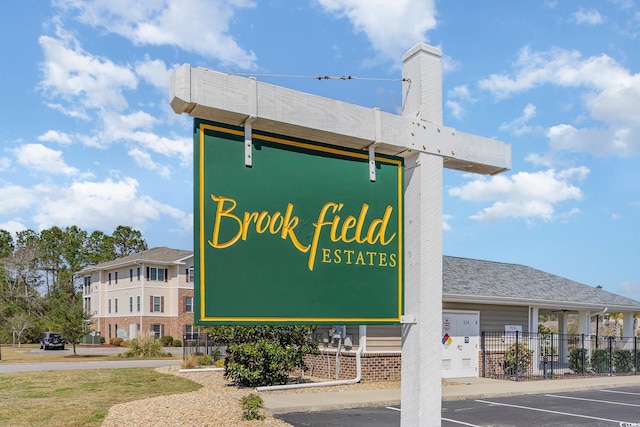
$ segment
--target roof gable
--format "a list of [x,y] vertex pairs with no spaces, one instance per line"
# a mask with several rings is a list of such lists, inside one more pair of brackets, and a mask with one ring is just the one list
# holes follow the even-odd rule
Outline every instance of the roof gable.
[[100,263],[96,265],[86,267],[83,271],[92,270],[105,270],[117,266],[141,264],[142,263],[154,263],[163,264],[180,263],[193,256],[193,251],[174,249],[163,247],[156,247],[147,250],[116,259],[116,260]]
[[555,307],[563,305],[570,307],[590,309],[623,309],[640,311],[640,302],[620,295],[522,265],[446,256],[443,256],[443,300],[458,300],[463,297],[482,301],[486,303],[513,303],[518,302],[522,304]]

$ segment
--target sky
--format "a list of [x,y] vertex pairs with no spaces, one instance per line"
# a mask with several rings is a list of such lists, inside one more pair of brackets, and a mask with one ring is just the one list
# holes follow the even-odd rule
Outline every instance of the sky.
[[[256,75],[262,81],[397,114],[401,114],[401,57],[419,41],[442,49],[444,124],[463,132],[498,139],[512,146],[512,170],[492,177],[445,170],[443,194],[443,253],[447,255],[521,264],[640,300],[640,6],[638,0],[550,1],[314,0],[51,0],[24,0],[4,3],[0,21],[0,47],[3,59],[0,78],[0,228],[12,232],[71,226],[111,233],[120,224],[140,230],[150,246],[193,249],[193,151],[191,137],[193,118],[173,113],[169,105],[169,83],[172,70],[184,63],[230,73]],[[323,75],[359,77],[350,81],[304,78]]]

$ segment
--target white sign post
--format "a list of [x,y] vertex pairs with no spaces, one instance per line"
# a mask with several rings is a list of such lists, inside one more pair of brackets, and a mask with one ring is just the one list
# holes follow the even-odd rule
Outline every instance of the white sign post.
[[[405,157],[405,226],[405,311],[402,342],[401,426],[439,426],[441,418],[441,347],[442,297],[442,210],[443,167],[472,173],[495,174],[509,169],[511,165],[511,147],[497,140],[462,133],[442,125],[442,94],[441,52],[433,47],[420,43],[407,52],[403,59],[403,112],[401,116],[264,83],[255,80],[201,68],[191,68],[187,63],[175,70],[171,79],[170,103],[176,114],[187,113],[196,118],[245,126],[245,139],[250,146],[252,128],[366,151]],[[365,179],[375,179],[375,168],[371,170]]]

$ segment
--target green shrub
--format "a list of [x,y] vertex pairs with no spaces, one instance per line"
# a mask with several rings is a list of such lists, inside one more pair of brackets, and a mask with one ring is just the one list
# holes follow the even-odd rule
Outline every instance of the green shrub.
[[597,373],[610,373],[610,355],[608,349],[593,349],[591,356],[591,368]]
[[634,366],[634,355],[632,350],[617,349],[613,351],[613,358],[614,368],[616,373],[626,373],[631,372]]
[[575,348],[570,352],[569,359],[569,367],[573,372],[578,374],[582,374],[586,371],[589,366],[589,358],[586,349],[580,348]]
[[168,357],[172,357],[171,353],[165,352],[162,349],[160,341],[155,339],[155,336],[151,333],[145,333],[147,334],[142,334],[136,338],[130,340],[129,344],[128,351],[119,355],[119,357],[136,357],[145,358]]
[[107,341],[106,340],[104,336],[101,336],[100,339],[100,343],[103,344]]
[[214,348],[212,351],[212,357],[214,361],[217,361],[221,359],[221,352],[218,348]]
[[240,401],[243,412],[243,420],[263,420],[264,416],[261,412],[264,403],[262,398],[257,395],[252,393],[242,398]]
[[213,359],[208,355],[204,354],[204,355],[197,356],[198,364],[200,366],[208,366],[212,364],[213,363]]
[[160,342],[162,346],[171,346],[173,342],[173,337],[168,335],[160,338]]
[[512,344],[505,355],[504,368],[506,375],[520,375],[527,372],[532,360],[533,351],[528,349],[528,347],[524,344]]
[[304,358],[305,354],[317,352],[317,344],[311,340],[313,327],[305,326],[234,326],[232,327],[217,327],[212,329],[213,338],[215,342],[227,345],[227,356],[225,360],[225,378],[229,378],[239,385],[251,387],[287,383],[291,372],[295,369],[305,369]]
[[172,343],[172,346],[176,347],[180,347],[182,346],[182,342],[180,340],[176,339],[174,339]]
[[225,365],[225,361],[221,359],[217,360],[216,360],[213,365],[217,368],[223,368]]

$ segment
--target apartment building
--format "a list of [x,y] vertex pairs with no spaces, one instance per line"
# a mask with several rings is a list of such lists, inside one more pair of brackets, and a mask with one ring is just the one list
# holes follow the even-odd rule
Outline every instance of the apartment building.
[[108,340],[114,337],[119,337],[125,340],[133,339],[142,331],[155,333],[156,338],[168,335],[180,340],[184,334],[193,332],[193,251],[157,247],[111,261],[84,268],[79,274],[83,281],[83,302],[85,311],[92,315],[91,331],[97,331]]

